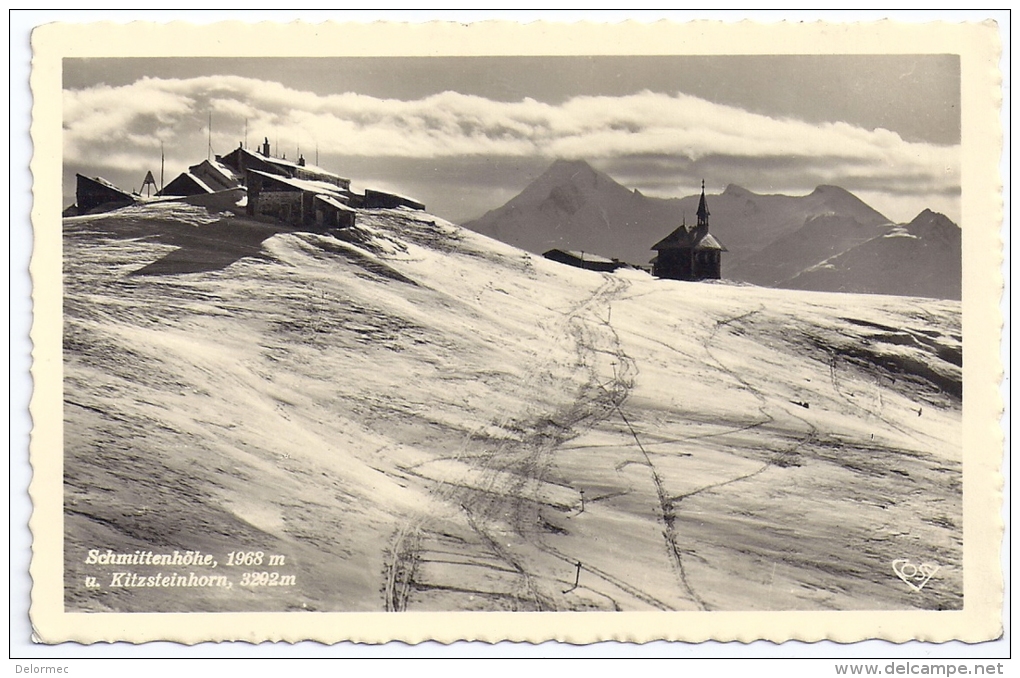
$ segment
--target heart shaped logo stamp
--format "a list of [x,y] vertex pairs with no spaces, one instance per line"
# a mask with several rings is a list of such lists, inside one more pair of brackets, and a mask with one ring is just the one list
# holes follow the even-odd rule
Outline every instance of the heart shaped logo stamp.
[[915,592],[921,591],[928,582],[941,567],[933,563],[923,563],[917,564],[908,559],[898,559],[893,561],[892,568],[895,574]]

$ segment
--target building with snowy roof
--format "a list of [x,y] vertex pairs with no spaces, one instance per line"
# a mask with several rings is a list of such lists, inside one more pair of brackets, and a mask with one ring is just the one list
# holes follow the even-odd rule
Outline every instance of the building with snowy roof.
[[227,190],[241,186],[243,177],[228,166],[218,160],[206,160],[188,169],[194,174],[201,179],[211,188],[215,191]]
[[616,259],[611,259],[594,254],[578,251],[552,249],[545,252],[543,256],[550,260],[588,270],[608,272],[612,272],[626,265]]
[[417,200],[396,194],[370,189],[366,189],[361,206],[367,209],[392,208],[405,207],[416,210],[425,210],[425,205]]
[[655,277],[682,280],[721,279],[721,253],[728,250],[709,232],[709,212],[705,195],[704,181],[702,181],[702,191],[697,214],[697,225],[692,228],[683,224],[651,248],[658,253],[652,260],[652,272]]
[[272,218],[298,227],[322,230],[355,226],[356,211],[348,205],[349,198],[342,189],[333,184],[321,181],[296,179],[249,168],[246,172],[247,198],[247,211],[248,215]]
[[77,214],[84,214],[94,211],[106,211],[129,205],[137,201],[137,197],[128,192],[121,189],[101,177],[90,178],[76,173],[76,198]]
[[215,191],[199,178],[190,172],[184,172],[167,184],[164,187],[157,195],[162,196],[190,196],[211,193]]
[[159,196],[189,196],[213,193],[236,188],[242,185],[242,178],[230,167],[217,160],[205,160],[200,163],[192,166],[169,183],[159,192]]
[[215,157],[218,162],[229,167],[243,179],[247,170],[254,170],[269,174],[297,179],[324,182],[344,190],[350,190],[350,180],[318,167],[308,164],[301,155],[296,162],[272,156],[269,142],[266,138],[259,153],[254,153],[240,146],[229,154]]

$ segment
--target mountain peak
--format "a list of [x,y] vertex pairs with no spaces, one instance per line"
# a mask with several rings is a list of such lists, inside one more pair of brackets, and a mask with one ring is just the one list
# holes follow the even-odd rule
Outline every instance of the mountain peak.
[[727,188],[723,191],[723,195],[734,197],[745,197],[754,195],[751,191],[735,184],[727,184]]
[[817,186],[811,194],[820,196],[831,195],[837,195],[841,196],[848,195],[852,196],[853,194],[841,187],[833,185],[822,184]]
[[952,226],[958,228],[960,227],[945,215],[926,208],[911,221],[909,225],[927,225]]
[[852,214],[860,223],[865,224],[877,225],[890,223],[889,219],[866,203],[854,194],[846,189],[839,186],[822,184],[816,187],[808,197],[813,199],[834,213],[841,213]]
[[545,172],[522,191],[514,201],[521,199],[527,203],[552,199],[558,202],[566,195],[571,196],[569,201],[578,209],[581,204],[598,196],[602,199],[622,200],[632,197],[632,191],[622,186],[607,174],[593,167],[584,160],[574,160],[556,159]]
[[578,175],[585,176],[596,175],[600,173],[586,161],[582,159],[578,160],[570,160],[559,158],[553,162],[543,175],[548,176],[564,176],[569,177]]
[[557,158],[550,167],[550,169],[559,168],[575,168],[582,169],[586,168],[590,170],[595,171],[585,159],[574,159],[574,160],[562,158]]

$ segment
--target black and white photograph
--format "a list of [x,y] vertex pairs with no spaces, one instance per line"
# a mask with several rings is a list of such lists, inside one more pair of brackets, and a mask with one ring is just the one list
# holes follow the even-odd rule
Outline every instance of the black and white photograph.
[[[964,530],[971,386],[964,379],[968,234],[997,225],[978,222],[963,181],[965,68],[958,52],[557,54],[276,56],[270,41],[265,56],[76,56],[60,59],[60,204],[59,231],[60,395],[60,468],[62,609],[84,622],[111,613],[412,613],[644,612],[955,612],[971,610],[971,532]],[[999,252],[976,253],[973,275],[999,264]]]

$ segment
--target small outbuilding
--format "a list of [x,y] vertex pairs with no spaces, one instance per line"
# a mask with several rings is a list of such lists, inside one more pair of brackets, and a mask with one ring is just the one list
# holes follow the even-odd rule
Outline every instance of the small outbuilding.
[[356,219],[356,210],[339,201],[339,199],[333,196],[317,194],[313,203],[316,226],[320,229],[337,229],[354,227]]
[[686,280],[721,279],[721,253],[728,250],[709,232],[709,216],[703,180],[702,192],[697,213],[698,223],[693,229],[683,224],[651,248],[659,253],[651,261],[653,275],[660,278]]
[[390,208],[407,207],[416,210],[425,210],[424,204],[410,198],[391,193],[369,189],[366,189],[364,197],[362,201],[362,207],[367,209]]
[[76,173],[76,205],[78,214],[86,214],[93,211],[107,211],[130,205],[137,201],[137,197],[128,192],[121,189],[101,177],[89,178]]
[[607,272],[611,272],[626,265],[617,259],[610,259],[597,255],[580,251],[575,251],[552,249],[542,254],[546,258],[561,263],[588,270]]

